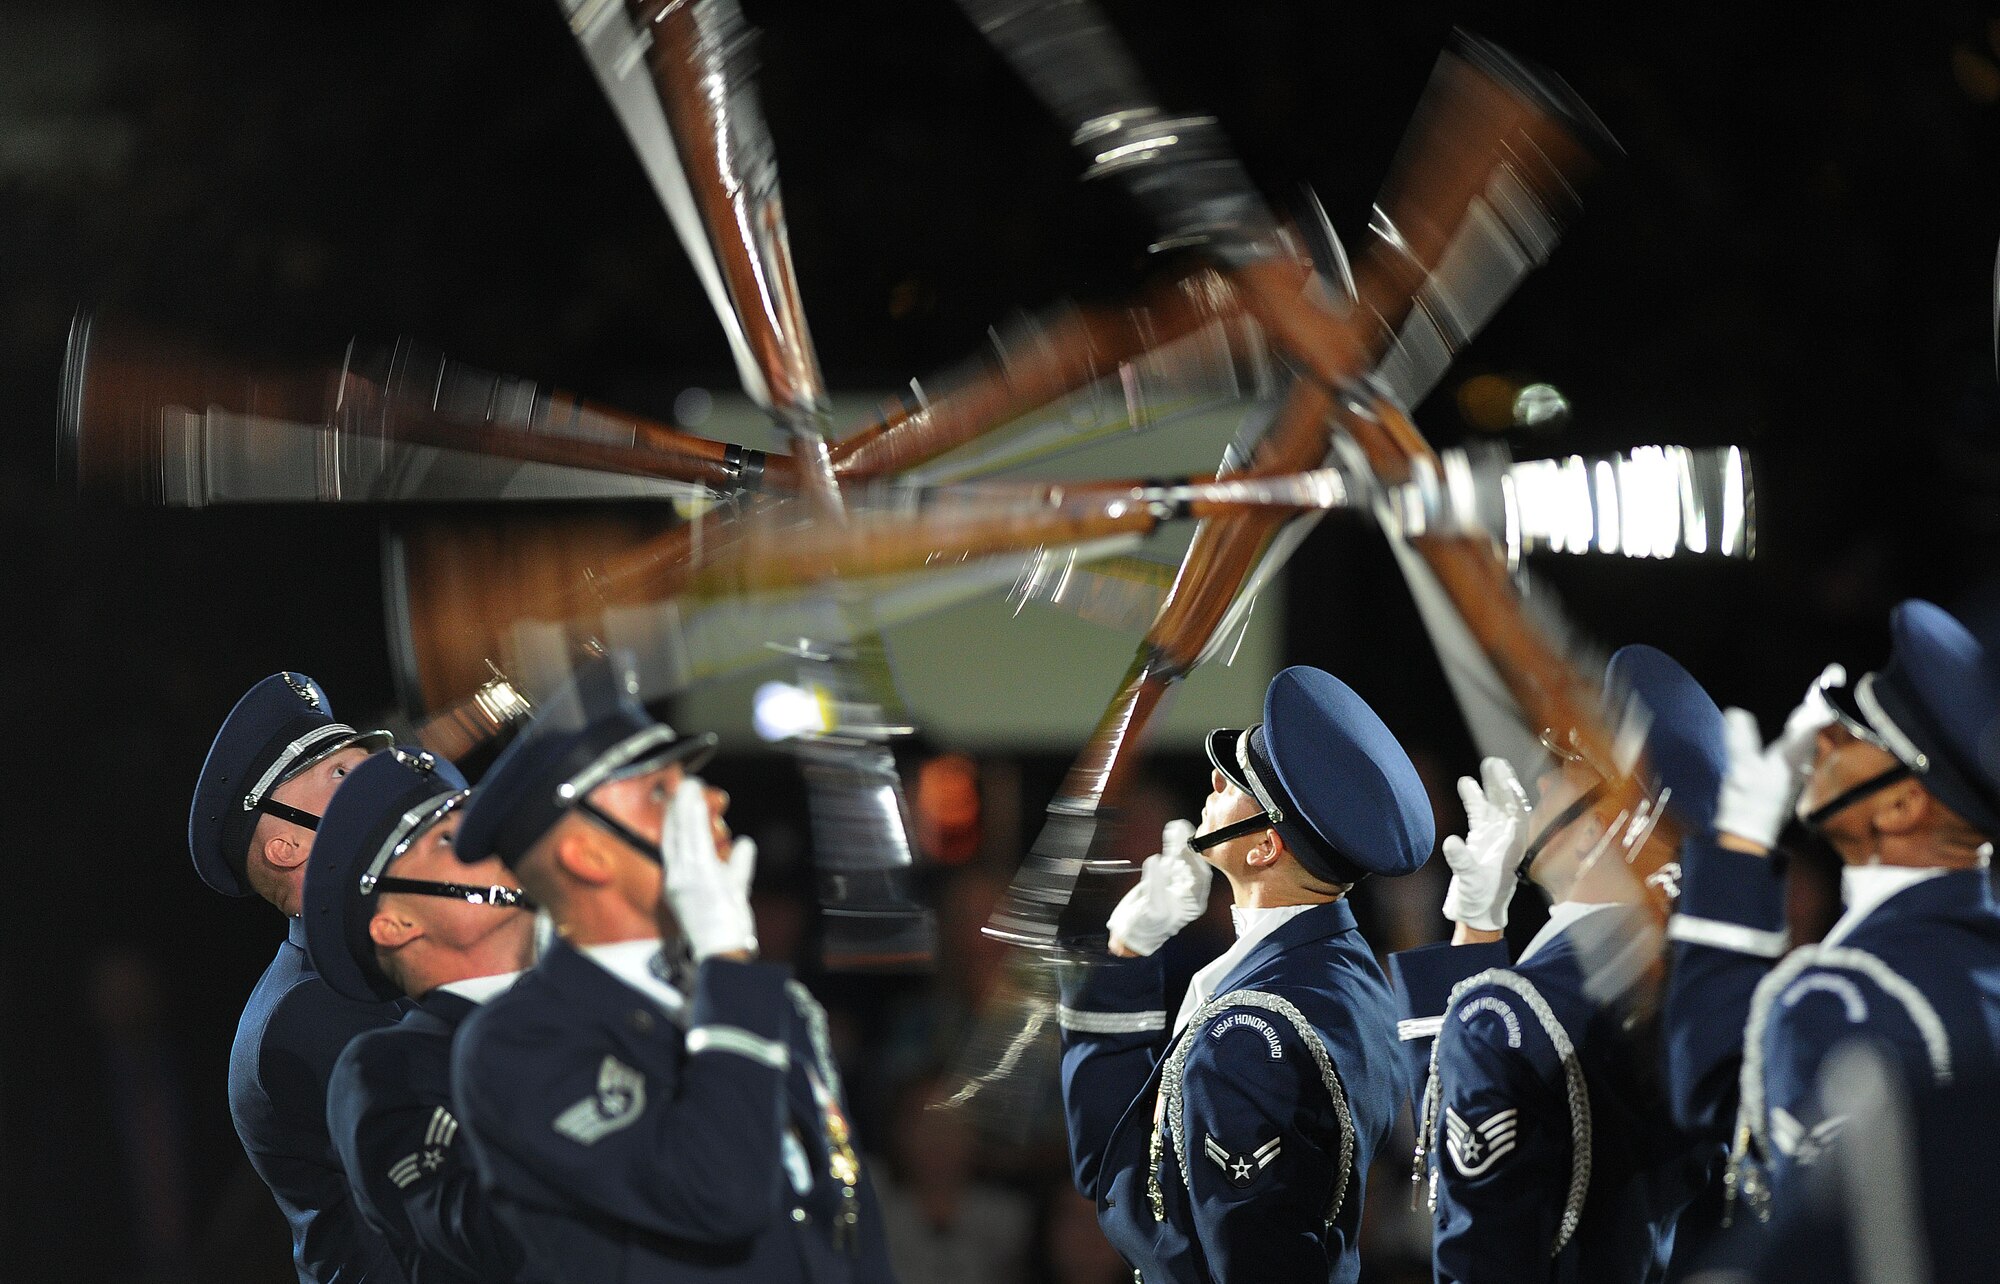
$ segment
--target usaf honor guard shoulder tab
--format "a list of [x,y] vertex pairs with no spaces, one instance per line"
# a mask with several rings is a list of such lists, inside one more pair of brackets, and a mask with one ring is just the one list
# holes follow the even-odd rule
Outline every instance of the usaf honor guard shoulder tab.
[[1558,1255],[1576,1233],[1590,1185],[1592,1165],[1592,1111],[1580,1056],[1568,1033],[1534,983],[1513,970],[1496,968],[1471,976],[1454,988],[1446,1007],[1445,1022],[1433,1044],[1430,1070],[1423,1094],[1413,1181],[1422,1189],[1428,1181],[1431,1211],[1437,1211],[1437,1174],[1433,1158],[1442,1149],[1461,1178],[1474,1179],[1488,1174],[1516,1145],[1519,1122],[1518,1108],[1509,1107],[1478,1118],[1466,1118],[1444,1103],[1440,1062],[1445,1044],[1454,1037],[1454,1027],[1470,1029],[1470,1018],[1483,1014],[1493,1017],[1501,1041],[1511,1050],[1520,1050],[1525,1029],[1539,1029],[1560,1065],[1569,1114],[1571,1161],[1567,1195],[1550,1256]]
[[[1330,1225],[1337,1220],[1356,1171],[1359,1139],[1349,1101],[1323,1040],[1297,1005],[1277,994],[1242,988],[1216,997],[1192,1014],[1187,1027],[1191,1035],[1232,1009],[1256,1009],[1289,1027],[1306,1048],[1331,1102],[1338,1134],[1337,1174],[1323,1223]],[[1164,1132],[1171,1135],[1175,1163],[1192,1198],[1194,1174],[1185,1138],[1184,1101],[1186,1064],[1198,1040],[1192,1036],[1176,1042],[1161,1071],[1162,1108],[1153,1128],[1153,1148],[1160,1150]],[[1239,1156],[1212,1136],[1205,1137],[1203,1152],[1238,1189],[1249,1185],[1281,1152],[1278,1138]],[[1158,1185],[1160,1168],[1156,1163],[1149,1176],[1149,1198],[1156,1211],[1164,1207]],[[1275,1033],[1276,1025],[1263,1023]]]

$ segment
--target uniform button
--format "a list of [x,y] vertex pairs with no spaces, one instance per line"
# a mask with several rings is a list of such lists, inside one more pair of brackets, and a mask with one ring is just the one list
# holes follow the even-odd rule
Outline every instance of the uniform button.
[[803,1224],[809,1220],[809,1214],[802,1208],[794,1208],[791,1212],[791,1218],[793,1222]]
[[635,1009],[631,1014],[630,1020],[633,1027],[642,1034],[652,1032],[655,1023],[653,1016],[648,1012],[642,1009]]

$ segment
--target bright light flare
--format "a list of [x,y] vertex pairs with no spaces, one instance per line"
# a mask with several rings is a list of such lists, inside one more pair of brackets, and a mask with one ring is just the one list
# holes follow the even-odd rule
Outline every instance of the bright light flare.
[[756,735],[768,742],[780,742],[804,736],[826,734],[833,722],[823,694],[783,681],[771,681],[760,685],[753,696],[753,724]]

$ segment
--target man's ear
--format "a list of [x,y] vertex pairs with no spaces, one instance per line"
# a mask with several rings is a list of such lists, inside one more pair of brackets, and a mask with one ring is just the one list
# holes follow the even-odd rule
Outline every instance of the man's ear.
[[260,849],[264,860],[275,869],[288,870],[304,865],[309,855],[310,846],[283,835],[271,835],[264,840]]
[[590,841],[586,835],[574,828],[569,832],[557,836],[552,855],[555,866],[578,881],[589,886],[601,886],[613,881],[614,869],[601,844]]
[[1281,855],[1287,854],[1288,850],[1281,836],[1273,829],[1264,834],[1246,855],[1246,863],[1252,868],[1262,869],[1276,865]]
[[1875,795],[1869,817],[1872,828],[1879,833],[1898,836],[1906,835],[1922,827],[1931,819],[1936,800],[1916,781],[1906,778]]
[[406,916],[395,914],[386,910],[380,910],[370,919],[369,932],[371,942],[383,949],[395,949],[424,935],[422,926]]

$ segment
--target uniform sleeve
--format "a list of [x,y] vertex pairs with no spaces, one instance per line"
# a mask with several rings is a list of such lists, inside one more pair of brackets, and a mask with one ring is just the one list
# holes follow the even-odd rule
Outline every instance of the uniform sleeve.
[[1538,1022],[1511,993],[1480,986],[1462,997],[1456,1012],[1466,1019],[1450,1019],[1440,1031],[1437,1055],[1440,1092],[1431,1163],[1437,1193],[1432,1259],[1438,1284],[1515,1284],[1552,1278],[1554,1246],[1569,1193],[1573,1149],[1569,1103],[1559,1067]]
[[864,1170],[860,1192],[861,1206],[860,1238],[859,1251],[853,1264],[852,1278],[855,1284],[897,1284],[887,1239],[881,1206],[873,1189],[873,1182]]
[[1661,1018],[1667,1087],[1676,1124],[1706,1140],[1727,1141],[1736,1116],[1743,1040],[1751,999],[1758,984],[1787,948],[1784,924],[1784,881],[1773,859],[1721,848],[1709,834],[1690,837],[1683,846],[1683,892],[1668,927],[1673,959]]
[[[1398,1009],[1398,1035],[1414,1094],[1421,1095],[1429,1074],[1432,1046],[1452,991],[1461,981],[1491,968],[1506,967],[1510,962],[1504,940],[1463,945],[1437,944],[1391,954],[1388,969]],[[1421,1100],[1412,1100],[1413,1117],[1421,1117]]]
[[[296,1136],[326,1136],[328,1087],[335,1064],[354,1037],[390,1023],[393,1008],[355,1003],[337,996],[316,976],[302,980],[285,993],[273,1010],[257,1055],[259,1079],[272,1105],[287,1117],[287,1128]],[[317,1155],[288,1155],[291,1162],[325,1168],[326,1176],[313,1182],[320,1192],[318,1205],[294,1247],[295,1262],[303,1276],[331,1284],[401,1284],[405,1277],[383,1238],[363,1221],[349,1196],[339,1160],[328,1137]]]
[[628,1065],[617,1055],[575,1041],[572,1031],[530,1020],[480,1020],[517,1015],[497,1008],[477,1014],[454,1047],[454,1087],[463,1120],[481,1142],[508,1161],[481,1166],[489,1184],[535,1184],[508,1194],[545,1205],[553,1201],[652,1232],[696,1242],[733,1243],[753,1238],[777,1216],[784,1179],[780,1152],[791,1006],[784,967],[712,959],[702,965],[696,983],[683,1055],[665,1046],[643,1066]]
[[[1775,1198],[1782,1201],[1806,1168],[1814,1165],[1850,1121],[1844,1113],[1828,1113],[1822,1100],[1820,1076],[1830,1052],[1855,1040],[1873,1042],[1888,1052],[1911,1088],[1926,1091],[1937,1084],[1935,1057],[1940,1050],[1929,1046],[1905,999],[1889,993],[1873,970],[1883,966],[1870,958],[1871,970],[1819,965],[1804,970],[1777,995],[1759,1044],[1767,1168]],[[1921,1012],[1931,1013],[1928,1002],[1911,992]],[[1941,1023],[1934,1027],[1939,1040],[1944,1035]]]
[[1129,959],[1115,958],[1065,969],[1058,1015],[1062,1050],[1062,1092],[1075,1182],[1082,1195],[1095,1200],[1109,1175],[1104,1172],[1105,1155],[1114,1128],[1148,1082],[1167,1042],[1169,1014],[1164,1009],[1164,972],[1158,956]]
[[474,1279],[495,1280],[513,1279],[524,1261],[518,1243],[493,1212],[481,1189],[448,1095],[415,1083],[400,1063],[371,1067],[366,1039],[352,1044],[337,1064],[329,1092],[328,1122],[356,1204],[369,1224],[406,1259],[435,1259]]
[[[1179,1127],[1197,1238],[1211,1278],[1231,1280],[1321,1280],[1345,1246],[1330,1241],[1326,1222],[1339,1176],[1340,1149],[1334,1109],[1318,1063],[1290,1023],[1259,1010],[1225,1009],[1194,1034],[1184,1069]],[[1362,1197],[1356,1177],[1344,1195],[1350,1201]]]

